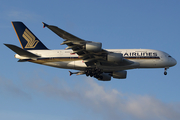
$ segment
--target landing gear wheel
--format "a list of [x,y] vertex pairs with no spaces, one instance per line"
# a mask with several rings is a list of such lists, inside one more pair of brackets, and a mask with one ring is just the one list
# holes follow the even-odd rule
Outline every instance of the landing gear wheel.
[[86,71],[86,75],[88,78],[89,75]]
[[99,76],[99,79],[102,80],[103,78],[103,76]]
[[167,68],[168,70],[167,66],[164,70],[164,75],[167,75]]
[[90,74],[90,77],[94,76],[92,75],[94,74]]
[[96,78],[99,78],[100,74],[104,73],[103,72],[103,70],[98,68],[88,68],[90,69],[86,69],[85,72],[86,76],[94,77],[93,76]]

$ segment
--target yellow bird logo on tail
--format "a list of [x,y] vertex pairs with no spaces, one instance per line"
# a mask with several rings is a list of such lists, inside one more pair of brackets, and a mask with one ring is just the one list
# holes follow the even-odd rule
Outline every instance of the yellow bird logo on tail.
[[37,40],[36,39],[34,35],[27,29],[25,29],[25,30],[22,36],[23,36],[23,37],[27,42],[26,46],[24,47],[27,48],[35,48],[39,41]]

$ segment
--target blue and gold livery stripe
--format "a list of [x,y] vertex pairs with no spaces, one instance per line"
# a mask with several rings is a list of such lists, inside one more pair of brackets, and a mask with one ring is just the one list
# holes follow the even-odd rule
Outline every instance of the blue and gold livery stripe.
[[142,56],[138,57],[123,57],[126,59],[160,59],[160,57],[156,56],[155,57],[151,56]]

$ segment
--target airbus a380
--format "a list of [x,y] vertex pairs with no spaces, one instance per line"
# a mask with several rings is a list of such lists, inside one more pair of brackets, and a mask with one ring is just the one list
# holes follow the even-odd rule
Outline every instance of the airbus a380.
[[55,26],[43,23],[43,27],[47,27],[48,28],[55,33],[60,37],[65,40],[60,45],[67,45],[66,50],[51,50],[46,47],[25,25],[21,22],[12,22],[12,24],[16,33],[22,48],[11,44],[4,44],[16,53],[15,58],[19,59],[18,63],[19,62],[24,62],[26,61],[45,65],[59,68],[79,70],[76,72],[70,72],[70,75],[75,74],[79,75],[84,74],[87,76],[94,77],[102,81],[110,81],[111,77],[121,79],[125,79],[127,75],[127,71],[125,70],[140,68],[164,68],[164,74],[167,75],[167,69],[177,64],[176,60],[166,53],[161,51],[149,49],[102,49],[102,43],[98,42],[87,41],[79,38]]

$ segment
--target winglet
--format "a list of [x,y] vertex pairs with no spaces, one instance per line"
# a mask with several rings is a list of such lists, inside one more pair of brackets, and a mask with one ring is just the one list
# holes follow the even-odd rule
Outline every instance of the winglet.
[[47,27],[49,25],[47,24],[43,22],[42,21],[43,25],[43,28]]
[[70,75],[70,77],[73,73],[70,71],[69,70]]

